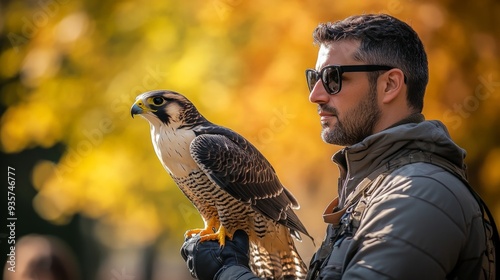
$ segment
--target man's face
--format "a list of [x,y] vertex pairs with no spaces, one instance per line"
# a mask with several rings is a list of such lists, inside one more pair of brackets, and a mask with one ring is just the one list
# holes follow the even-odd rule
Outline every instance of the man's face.
[[[342,75],[342,87],[339,93],[332,95],[327,93],[320,79],[311,91],[309,98],[311,102],[318,104],[318,110],[322,127],[322,138],[327,143],[345,146],[349,146],[360,142],[365,138],[373,133],[374,127],[380,118],[381,113],[377,103],[376,85],[371,89],[367,72],[349,72]],[[324,67],[330,65],[356,65],[367,64],[354,60],[353,56],[359,47],[359,42],[350,40],[336,42],[320,46],[315,70],[319,71]]]

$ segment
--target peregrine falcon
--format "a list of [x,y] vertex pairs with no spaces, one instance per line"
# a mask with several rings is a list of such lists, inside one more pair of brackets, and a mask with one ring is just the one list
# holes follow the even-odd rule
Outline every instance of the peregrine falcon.
[[275,171],[269,162],[249,141],[230,129],[213,124],[200,114],[193,104],[184,96],[175,92],[164,90],[145,92],[138,96],[131,109],[132,116],[139,114],[150,123],[152,142],[159,160],[181,190],[198,210],[204,222],[204,228],[187,230],[186,236],[200,234],[201,241],[216,240],[224,247],[226,237],[232,239],[234,232],[239,229],[244,230],[249,235],[250,251],[250,265],[254,273],[259,277],[277,279],[290,278],[303,279],[306,273],[306,266],[297,252],[292,236],[300,240],[300,232],[312,238],[293,210],[299,208],[299,204],[292,194],[281,184]]

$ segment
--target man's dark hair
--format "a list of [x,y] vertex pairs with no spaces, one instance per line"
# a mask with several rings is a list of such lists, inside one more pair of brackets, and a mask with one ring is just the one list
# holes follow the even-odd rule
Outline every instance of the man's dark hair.
[[[345,40],[360,40],[360,48],[355,54],[355,59],[370,64],[389,65],[400,69],[405,74],[407,86],[407,101],[409,105],[421,112],[423,107],[423,100],[426,87],[428,80],[428,67],[427,56],[423,45],[416,32],[407,24],[391,16],[384,14],[367,14],[348,17],[343,20],[332,23],[320,23],[313,33],[314,42],[319,45]],[[372,85],[376,83],[379,73],[369,73],[369,78]]]

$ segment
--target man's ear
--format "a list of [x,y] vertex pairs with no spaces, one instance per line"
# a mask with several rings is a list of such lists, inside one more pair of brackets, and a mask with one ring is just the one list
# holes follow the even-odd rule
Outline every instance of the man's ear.
[[[404,95],[406,91],[405,75],[401,70],[397,68],[393,68],[380,76],[381,81],[380,85],[382,86],[381,90],[383,94],[382,103],[386,104],[390,103],[400,95]],[[403,97],[406,98],[406,96]]]

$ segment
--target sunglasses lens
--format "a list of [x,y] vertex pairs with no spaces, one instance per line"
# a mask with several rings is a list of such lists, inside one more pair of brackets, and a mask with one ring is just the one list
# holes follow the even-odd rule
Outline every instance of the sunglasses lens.
[[315,70],[309,69],[306,72],[306,77],[308,88],[310,92],[312,91],[319,78],[319,77],[318,73]]
[[331,67],[333,68],[328,68],[324,69],[323,73],[322,78],[323,81],[327,91],[331,94],[337,93],[339,90],[339,73],[337,68]]

